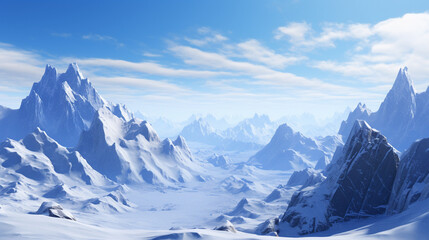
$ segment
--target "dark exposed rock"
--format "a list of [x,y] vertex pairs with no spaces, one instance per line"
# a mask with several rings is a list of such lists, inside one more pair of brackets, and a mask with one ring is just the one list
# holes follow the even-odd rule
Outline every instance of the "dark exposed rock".
[[380,214],[385,212],[395,177],[399,160],[396,150],[388,143],[386,138],[363,121],[356,121],[344,148],[337,150],[331,163],[326,170],[327,179],[320,184],[302,189],[293,195],[287,210],[281,220],[282,224],[288,224],[292,227],[297,227],[300,234],[304,234],[321,231],[328,229],[333,222],[347,220],[351,218],[363,217]]
[[402,155],[392,192],[388,207],[388,213],[390,214],[402,212],[407,209],[409,205],[419,200],[423,200],[429,198],[429,138],[425,138],[417,141]]

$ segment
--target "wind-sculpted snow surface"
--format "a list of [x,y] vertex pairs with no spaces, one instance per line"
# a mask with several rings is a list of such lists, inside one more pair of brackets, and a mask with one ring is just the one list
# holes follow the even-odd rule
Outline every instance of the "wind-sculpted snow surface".
[[315,166],[318,161],[326,156],[329,158],[333,154],[329,148],[323,148],[319,143],[312,139],[304,136],[300,132],[295,132],[286,124],[283,125],[279,126],[271,140],[265,147],[249,159],[248,163],[254,165],[259,166],[264,169],[281,170],[299,170]]
[[304,234],[326,230],[335,222],[354,218],[371,216],[381,214],[385,212],[395,177],[399,159],[395,149],[388,143],[386,138],[363,121],[356,121],[344,148],[337,150],[332,161],[325,171],[327,178],[319,184],[305,188],[295,193],[292,197],[289,205],[281,220],[280,229],[280,235],[284,234],[281,226],[285,224],[297,229],[300,234]]
[[402,155],[392,192],[388,207],[388,213],[391,214],[401,212],[407,209],[410,204],[429,198],[429,138],[425,138],[417,141]]
[[22,100],[20,108],[16,110],[3,110],[0,116],[0,140],[4,140],[10,138],[17,140],[21,139],[37,127],[41,128],[62,145],[69,147],[75,146],[82,131],[88,129],[96,111],[103,107],[110,109],[114,114],[126,120],[131,119],[131,115],[123,106],[110,104],[100,96],[88,79],[84,78],[77,65],[76,63],[70,64],[65,73],[58,74],[56,68],[47,65],[42,79],[38,82],[34,83],[29,95]]
[[96,114],[89,130],[82,133],[82,136],[76,149],[86,158],[91,166],[102,174],[106,176],[111,180],[123,183],[133,183],[144,182],[156,184],[166,184],[174,182],[186,182],[192,180],[202,180],[198,173],[201,172],[200,166],[192,159],[191,153],[183,137],[179,136],[174,142],[167,138],[161,141],[155,131],[148,122],[135,119],[128,121],[118,117],[105,108],[101,108]]
[[390,143],[396,148],[401,151],[406,150],[412,143],[418,139],[429,137],[429,126],[427,123],[429,120],[429,88],[424,92],[416,94],[412,81],[408,73],[407,67],[399,70],[397,77],[391,89],[382,103],[378,111],[373,113],[364,105],[360,104],[357,107],[349,116],[347,120],[342,123],[339,134],[343,135],[343,139],[346,139],[351,128],[355,120],[359,119],[367,121],[373,127],[377,129],[388,138]]

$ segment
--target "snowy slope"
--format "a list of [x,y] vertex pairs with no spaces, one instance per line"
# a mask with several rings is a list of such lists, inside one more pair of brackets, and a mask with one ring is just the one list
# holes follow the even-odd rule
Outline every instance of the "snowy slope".
[[76,144],[82,131],[88,129],[95,113],[99,108],[104,107],[109,108],[114,114],[128,120],[132,117],[123,106],[118,105],[114,105],[105,101],[94,88],[89,80],[84,78],[77,65],[74,63],[70,65],[65,73],[58,74],[56,68],[47,65],[44,74],[39,82],[34,83],[29,95],[22,100],[20,108],[16,110],[3,111],[0,115],[0,140],[4,140],[8,138],[19,140],[38,127],[44,130],[52,137],[61,144],[70,147]]
[[167,138],[161,141],[155,131],[148,122],[136,119],[132,119],[128,121],[118,117],[106,108],[101,108],[97,112],[89,129],[83,132],[76,149],[87,159],[89,164],[95,169],[112,180],[124,183],[136,183],[143,182],[159,184],[165,184],[175,182],[186,182],[192,180],[202,180],[198,173],[202,170],[199,165],[192,159],[192,155],[183,137],[179,136],[174,142]]
[[315,167],[316,163],[321,159],[325,159],[325,155],[329,160],[332,155],[333,147],[322,147],[319,143],[312,139],[304,136],[300,132],[295,132],[286,124],[279,126],[271,140],[265,147],[249,159],[248,163],[250,164],[259,166],[264,169],[291,170],[299,170],[310,167]]
[[57,184],[66,183],[79,183],[90,185],[103,186],[111,184],[106,178],[92,168],[82,156],[77,152],[71,151],[60,145],[43,131],[37,128],[34,132],[26,136],[23,140],[17,141],[9,139],[0,144],[0,158],[2,161],[1,166],[10,169],[21,174],[27,178],[32,179],[41,183],[46,181]]
[[34,132],[28,135],[23,139],[19,141],[8,139],[0,144],[0,191],[0,203],[4,208],[19,212],[33,212],[36,210],[34,206],[46,201],[50,201],[54,200],[63,203],[67,203],[72,205],[74,209],[83,210],[87,207],[90,199],[101,199],[98,203],[91,202],[98,206],[106,206],[103,208],[93,209],[95,213],[108,213],[126,211],[131,210],[131,204],[125,205],[124,202],[114,200],[107,202],[103,196],[108,195],[114,195],[119,196],[121,193],[117,191],[120,187],[92,168],[82,156],[78,152],[70,150],[60,145],[43,131],[37,128]]

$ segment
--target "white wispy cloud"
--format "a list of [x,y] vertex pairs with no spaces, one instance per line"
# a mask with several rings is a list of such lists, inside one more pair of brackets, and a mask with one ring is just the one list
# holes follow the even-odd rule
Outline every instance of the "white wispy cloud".
[[[344,35],[354,36],[358,41],[355,46],[359,51],[352,52],[347,61],[340,61],[332,59],[328,59],[315,62],[313,66],[319,69],[339,73],[346,76],[357,77],[363,80],[374,82],[392,82],[399,67],[407,65],[411,74],[417,85],[421,85],[426,82],[429,75],[429,58],[426,57],[429,55],[429,13],[415,13],[411,14],[406,14],[401,17],[388,19],[372,25],[366,25],[363,31],[352,28],[357,24],[345,26],[344,24],[340,29],[348,29]],[[334,29],[333,32],[340,31]]]
[[221,71],[191,70],[193,69],[180,69],[168,67],[162,65],[157,63],[151,62],[132,62],[124,60],[115,59],[95,58],[64,58],[62,61],[66,63],[69,62],[78,62],[78,63],[86,66],[101,67],[113,68],[118,70],[127,71],[131,71],[154,75],[160,76],[179,77],[211,77],[223,75],[230,75],[230,73]]
[[347,40],[354,39],[363,40],[373,35],[370,28],[369,24],[364,24],[358,23],[354,24],[328,23],[323,24],[322,31],[318,33],[308,24],[304,22],[292,22],[285,26],[278,27],[275,32],[274,38],[279,40],[286,38],[292,46],[292,49],[296,49],[311,50],[318,47],[335,47],[335,41],[340,40]]
[[146,79],[145,78],[127,77],[109,77],[95,76],[90,79],[95,82],[102,84],[107,84],[119,86],[138,87],[144,91],[151,91],[172,93],[177,94],[190,93],[190,90],[172,83],[166,81]]
[[16,87],[28,86],[43,74],[43,69],[44,63],[40,56],[32,52],[18,49],[13,46],[9,44],[0,43],[0,82],[3,86]]
[[260,42],[254,39],[252,39],[247,41],[237,44],[237,48],[240,54],[240,56],[247,59],[255,62],[262,63],[265,65],[276,68],[283,68],[288,65],[294,64],[307,58],[301,56],[286,56],[282,54],[279,54],[274,51],[273,50],[263,46]]
[[119,47],[123,47],[124,45],[124,44],[120,42],[115,38],[111,36],[96,34],[87,34],[82,36],[82,39],[89,40],[101,41],[105,41],[113,43]]
[[150,57],[161,57],[162,55],[149,52],[145,52],[144,51],[143,56]]
[[217,43],[226,41],[228,38],[219,33],[218,33],[207,27],[202,27],[197,30],[200,36],[197,38],[191,38],[185,37],[185,40],[191,44],[199,47],[212,43]]

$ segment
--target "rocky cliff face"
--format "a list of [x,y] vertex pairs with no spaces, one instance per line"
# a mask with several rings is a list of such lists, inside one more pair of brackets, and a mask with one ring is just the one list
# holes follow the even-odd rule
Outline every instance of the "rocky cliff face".
[[365,121],[356,121],[347,141],[343,148],[339,148],[334,155],[333,160],[325,171],[327,178],[322,183],[302,189],[293,195],[289,205],[281,220],[280,229],[281,235],[281,224],[287,224],[296,229],[300,234],[304,234],[321,231],[328,229],[333,222],[346,220],[353,218],[370,216],[384,213],[389,199],[396,174],[399,158],[395,150],[381,133],[373,129]]
[[390,214],[402,212],[407,209],[409,205],[417,201],[427,199],[429,196],[429,138],[425,138],[417,141],[402,155],[392,192],[387,211]]

